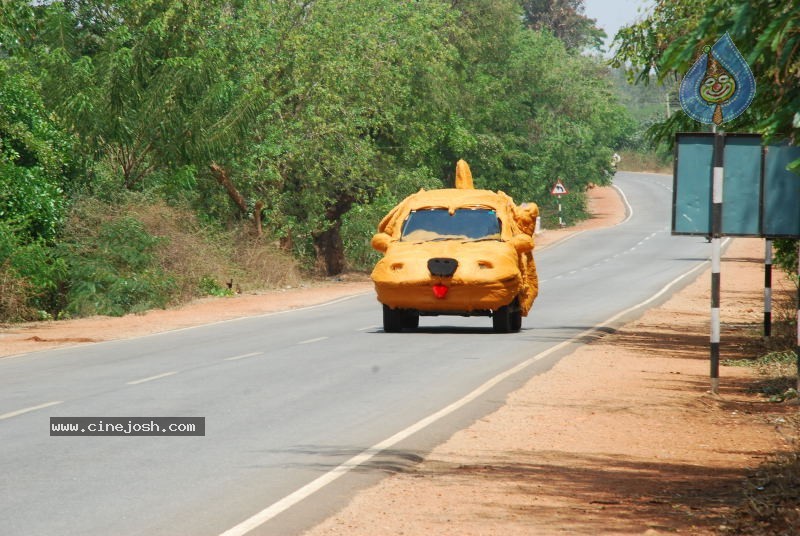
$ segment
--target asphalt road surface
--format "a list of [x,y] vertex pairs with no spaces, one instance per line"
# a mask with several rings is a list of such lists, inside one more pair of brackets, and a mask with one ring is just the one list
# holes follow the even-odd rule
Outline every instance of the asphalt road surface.
[[[626,221],[612,228],[587,231],[536,253],[542,291],[519,334],[493,334],[489,318],[423,317],[418,332],[382,333],[380,307],[371,293],[315,307],[187,329],[135,339],[40,352],[0,360],[0,531],[4,535],[183,535],[256,534],[297,534],[334,511],[357,489],[415,460],[457,430],[501,404],[505,394],[568,353],[591,328],[616,325],[642,312],[641,303],[653,304],[690,280],[695,271],[650,300],[675,279],[706,261],[711,249],[703,238],[670,237],[671,176],[619,172],[614,182],[625,194],[633,210]],[[50,437],[49,417],[206,417],[204,437]]]

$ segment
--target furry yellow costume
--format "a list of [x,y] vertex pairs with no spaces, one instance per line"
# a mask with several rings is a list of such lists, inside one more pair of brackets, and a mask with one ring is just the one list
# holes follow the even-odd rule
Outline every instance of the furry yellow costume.
[[396,331],[408,327],[417,327],[419,315],[436,315],[443,314],[492,316],[495,331],[519,331],[522,316],[527,315],[538,292],[538,281],[532,251],[534,246],[533,233],[539,212],[536,204],[515,205],[511,197],[502,192],[474,189],[471,173],[466,162],[460,160],[456,167],[456,188],[425,191],[410,195],[383,218],[372,241],[373,247],[385,255],[375,266],[372,275],[379,301],[384,305],[384,327],[386,331]]

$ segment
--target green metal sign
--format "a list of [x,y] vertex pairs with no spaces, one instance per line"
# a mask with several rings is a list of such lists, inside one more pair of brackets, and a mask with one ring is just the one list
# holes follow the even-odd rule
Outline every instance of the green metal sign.
[[[800,237],[800,176],[787,170],[788,163],[800,158],[800,148],[783,145],[761,146],[761,136],[750,134],[725,134],[724,153],[725,176],[723,194],[722,236]],[[676,235],[696,235],[707,236],[711,234],[711,219],[714,133],[686,133],[676,135],[674,170],[672,233]]]

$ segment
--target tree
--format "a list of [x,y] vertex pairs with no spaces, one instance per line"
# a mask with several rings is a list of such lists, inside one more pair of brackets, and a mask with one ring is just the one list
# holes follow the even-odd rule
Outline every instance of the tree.
[[563,42],[549,33],[527,29],[520,24],[519,6],[511,2],[473,1],[460,3],[462,11],[461,26],[469,38],[461,38],[458,43],[465,77],[459,87],[460,119],[465,136],[460,155],[469,161],[480,186],[503,190],[522,200],[549,199],[548,190],[557,177],[567,180],[577,193],[591,183],[603,183],[609,181],[611,156],[629,122],[625,110],[616,103],[607,69],[595,59],[567,50]]
[[566,47],[571,50],[580,50],[586,47],[600,50],[606,37],[605,32],[596,26],[596,19],[591,19],[584,15],[584,0],[523,0],[521,3],[523,7],[526,25],[533,30],[544,30],[552,32],[556,37],[563,41]]
[[344,270],[344,253],[340,230],[342,216],[356,203],[368,202],[406,167],[425,166],[425,162],[412,162],[409,153],[424,154],[436,139],[444,117],[434,105],[442,98],[434,92],[445,85],[435,77],[445,74],[453,51],[442,34],[431,29],[448,26],[452,20],[443,4],[437,1],[409,3],[386,0],[319,0],[309,5],[286,31],[269,58],[275,63],[264,83],[277,101],[263,114],[255,131],[256,156],[247,162],[243,187],[266,201],[267,218],[283,235],[310,236],[319,271],[332,275]]
[[241,54],[241,43],[237,41],[236,23],[234,3],[221,0],[205,2],[154,2],[150,0],[105,1],[101,0],[82,0],[70,2],[55,2],[39,8],[40,34],[30,52],[31,62],[43,75],[43,90],[47,103],[57,111],[66,127],[76,134],[84,146],[84,152],[111,169],[125,189],[138,189],[158,171],[178,169],[183,166],[209,163],[232,146],[217,143],[226,129],[240,134],[247,130],[247,121],[230,119],[233,109],[240,117],[249,108],[237,105],[238,91],[237,67]]
[[9,60],[0,59],[0,220],[12,226],[27,241],[40,238],[53,239],[57,234],[65,202],[62,186],[65,182],[70,163],[69,138],[51,121],[38,93],[35,81],[25,73],[15,73]]
[[[748,62],[756,79],[756,96],[746,112],[725,126],[732,131],[754,131],[763,134],[766,142],[787,140],[796,145],[800,131],[800,83],[800,10],[794,0],[777,0],[769,2],[749,2],[745,0],[685,0],[675,1],[659,0],[649,18],[620,30],[614,40],[620,44],[613,63],[617,66],[629,64],[636,80],[647,81],[651,70],[656,72],[660,80],[679,76],[687,71],[705,45],[712,45],[724,32],[728,32],[739,50]],[[652,127],[652,135],[657,139],[671,143],[675,131],[696,129],[696,124],[682,112]],[[778,263],[789,267],[794,261],[791,252],[797,250],[797,242],[782,241],[778,253]],[[791,163],[789,168],[800,175],[800,160]]]
[[[749,64],[756,78],[757,88],[756,97],[746,112],[725,127],[734,130],[744,129],[757,131],[773,139],[796,139],[800,125],[794,118],[796,110],[800,109],[800,85],[796,82],[800,68],[800,12],[794,1],[786,0],[753,3],[742,0],[691,0],[671,1],[661,0],[656,5],[652,14],[641,22],[621,29],[615,38],[620,47],[613,61],[615,66],[629,65],[635,80],[646,82],[652,69],[660,80],[677,77],[686,72],[706,44],[711,46],[726,30]],[[661,124],[655,133],[663,139],[669,139],[678,128],[690,128],[694,123],[683,114],[675,114],[672,119]]]

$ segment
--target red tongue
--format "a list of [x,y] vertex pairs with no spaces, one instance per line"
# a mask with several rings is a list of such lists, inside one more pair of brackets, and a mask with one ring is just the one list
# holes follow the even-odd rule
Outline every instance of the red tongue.
[[436,283],[438,284],[433,285],[432,289],[434,294],[437,299],[441,299],[445,298],[449,289],[448,287],[440,283]]

